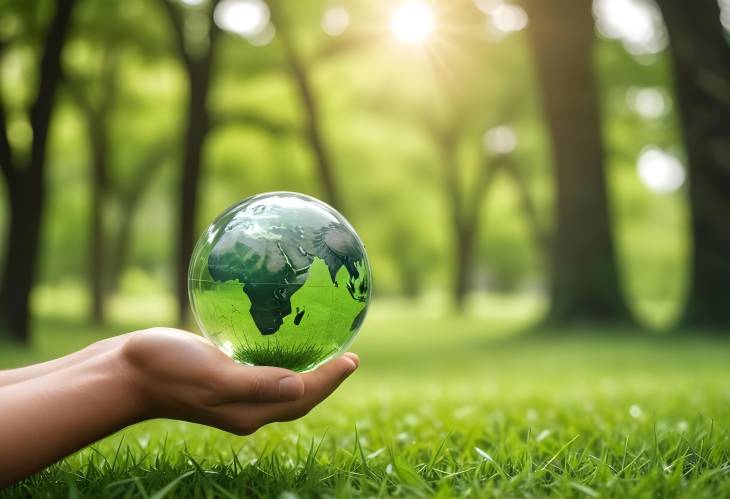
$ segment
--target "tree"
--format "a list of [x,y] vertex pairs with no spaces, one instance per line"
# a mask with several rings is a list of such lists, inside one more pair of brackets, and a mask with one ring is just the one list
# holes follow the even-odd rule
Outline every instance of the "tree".
[[561,0],[557,1],[527,0],[525,4],[530,20],[529,31],[544,111],[552,144],[557,200],[554,234],[552,238],[551,275],[551,309],[547,321],[555,323],[586,321],[625,323],[632,320],[622,294],[612,232],[604,168],[604,149],[601,134],[601,119],[592,64],[592,51],[594,39],[594,24],[591,13],[591,3],[581,0]]
[[88,274],[91,297],[91,320],[95,323],[103,323],[106,292],[104,278],[106,248],[104,242],[104,225],[103,220],[105,200],[108,194],[109,133],[107,129],[111,108],[116,96],[117,89],[116,82],[117,64],[116,57],[111,56],[105,51],[102,64],[100,83],[102,88],[101,97],[98,102],[92,102],[89,82],[82,82],[77,78],[69,80],[68,90],[82,114],[91,151],[90,183],[91,187],[89,254],[89,269]]
[[311,83],[310,66],[303,60],[296,47],[286,18],[281,9],[276,8],[274,12],[276,24],[283,49],[289,75],[295,85],[304,116],[304,125],[303,130],[306,141],[314,156],[325,199],[328,203],[341,211],[346,211],[334,176],[331,156],[322,132],[318,101]]
[[5,106],[0,101],[0,168],[8,188],[10,227],[6,239],[6,248],[4,268],[0,285],[0,330],[19,341],[25,342],[29,340],[30,318],[29,301],[31,289],[36,276],[40,234],[45,196],[46,156],[48,133],[58,85],[61,79],[61,54],[70,22],[75,0],[58,0],[42,49],[38,71],[39,81],[37,96],[30,110],[30,125],[32,132],[31,153],[26,161],[19,160],[11,149],[6,127]]
[[197,40],[186,37],[184,13],[168,0],[160,0],[173,29],[176,49],[182,61],[188,81],[187,119],[180,182],[177,268],[175,273],[179,320],[182,325],[188,317],[187,270],[195,242],[195,219],[198,203],[198,185],[201,172],[201,163],[203,147],[212,122],[207,103],[211,81],[213,60],[221,32],[213,20],[213,13],[220,0],[212,0],[206,8],[206,28],[204,36]]
[[180,323],[184,324],[188,317],[187,271],[195,242],[195,217],[199,200],[198,187],[202,169],[202,154],[206,138],[216,127],[236,124],[254,127],[276,136],[292,133],[291,127],[254,112],[238,111],[222,111],[215,116],[207,102],[212,80],[214,60],[222,32],[215,23],[213,17],[219,0],[213,0],[202,7],[206,21],[206,29],[202,37],[198,38],[188,36],[185,27],[185,12],[174,5],[168,0],[159,0],[173,28],[176,50],[183,63],[188,81],[187,119],[180,182],[178,248],[176,275],[176,290]]
[[691,214],[693,250],[691,261],[691,278],[686,308],[681,322],[684,326],[713,328],[726,331],[730,326],[730,229],[727,218],[730,213],[730,169],[728,165],[730,130],[730,47],[720,21],[720,11],[716,0],[699,0],[691,3],[678,0],[659,0],[658,4],[663,15],[669,36],[682,133],[688,160],[689,196]]
[[[474,15],[475,7],[469,3],[458,3],[440,13],[442,26],[459,26],[459,31],[446,29],[435,34],[433,43],[420,47],[404,47],[411,66],[405,71],[422,73],[412,80],[405,79],[382,90],[385,99],[378,94],[379,111],[384,114],[400,114],[421,129],[433,144],[439,176],[436,182],[442,191],[452,252],[450,294],[456,312],[463,311],[466,297],[473,287],[478,243],[485,229],[482,217],[492,184],[499,175],[505,175],[513,182],[529,224],[534,229],[536,242],[543,248],[541,230],[530,191],[512,150],[489,150],[482,144],[485,131],[498,127],[512,128],[522,113],[527,90],[526,79],[518,77],[525,69],[514,53],[520,50],[519,37],[505,36],[494,40],[484,37],[484,17]],[[453,46],[459,46],[458,55],[451,51]]]
[[[91,155],[90,179],[91,193],[88,273],[91,296],[90,318],[93,322],[100,323],[104,321],[106,297],[117,290],[121,274],[127,263],[132,239],[132,227],[139,203],[151,181],[164,164],[170,148],[170,141],[165,137],[159,138],[151,146],[139,148],[144,150],[135,163],[126,165],[127,176],[132,177],[126,181],[114,175],[111,163],[113,159],[110,126],[112,110],[118,98],[118,91],[116,81],[118,54],[107,54],[112,48],[107,48],[104,53],[101,74],[97,82],[101,88],[98,101],[91,98],[94,83],[77,76],[68,76],[67,90],[78,107],[85,124]],[[116,227],[109,227],[105,222],[105,216],[114,202],[117,206],[120,220]]]
[[[125,73],[127,61],[142,53],[148,63],[156,64],[169,57],[159,42],[159,35],[151,27],[158,23],[146,13],[125,16],[123,11],[129,6],[99,4],[95,2],[87,2],[79,5],[75,13],[75,28],[68,42],[78,49],[83,48],[88,58],[69,57],[64,62],[64,93],[71,98],[84,126],[86,142],[90,151],[89,174],[90,198],[87,270],[90,293],[90,319],[98,324],[104,321],[107,297],[116,290],[133,241],[132,226],[139,202],[157,174],[165,164],[171,148],[171,142],[166,134],[145,135],[143,139],[132,131],[138,129],[142,115],[138,112],[125,114],[125,110],[134,109],[139,102],[125,92]],[[156,96],[150,95],[150,101],[156,102]]]
[[439,155],[447,204],[449,208],[453,233],[454,254],[453,259],[454,265],[452,295],[455,308],[459,311],[463,309],[473,270],[475,246],[481,227],[481,215],[488,189],[500,167],[500,162],[492,164],[486,158],[483,165],[478,165],[477,179],[472,184],[471,192],[462,192],[461,167],[458,155],[459,142],[461,138],[459,127],[455,125],[441,131],[436,128],[431,129]]
[[105,294],[117,293],[123,272],[129,262],[133,238],[133,226],[141,202],[151,183],[165,165],[169,154],[171,141],[163,137],[146,148],[133,166],[129,168],[131,173],[126,181],[112,177],[109,184],[120,216],[120,221],[116,231],[109,236],[111,242],[105,245],[110,249],[105,276]]

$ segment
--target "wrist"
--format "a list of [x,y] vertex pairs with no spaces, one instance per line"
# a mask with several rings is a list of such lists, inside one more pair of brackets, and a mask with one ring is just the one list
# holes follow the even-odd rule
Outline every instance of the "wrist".
[[108,362],[103,362],[104,367],[113,379],[125,404],[129,407],[131,416],[136,423],[150,418],[149,409],[149,405],[143,385],[143,381],[136,366],[125,352],[123,343],[109,353],[110,358]]

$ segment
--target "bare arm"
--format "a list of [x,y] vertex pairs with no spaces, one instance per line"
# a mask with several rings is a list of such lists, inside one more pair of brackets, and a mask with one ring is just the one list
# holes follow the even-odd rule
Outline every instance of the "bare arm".
[[108,351],[117,346],[130,334],[121,335],[96,342],[83,349],[65,356],[45,362],[19,368],[4,370],[0,371],[0,388],[4,386],[24,381],[50,373],[72,365],[76,365],[85,360]]
[[206,341],[192,334],[172,329],[152,329],[121,336],[119,340],[84,356],[71,357],[55,364],[56,370],[47,365],[24,380],[0,387],[0,487],[10,484],[107,435],[136,422],[159,417],[167,417],[208,424],[240,435],[249,434],[269,422],[292,420],[304,415],[333,391],[358,365],[357,355],[349,354],[334,360],[309,373],[299,374],[283,369],[268,367],[249,367],[236,364]]

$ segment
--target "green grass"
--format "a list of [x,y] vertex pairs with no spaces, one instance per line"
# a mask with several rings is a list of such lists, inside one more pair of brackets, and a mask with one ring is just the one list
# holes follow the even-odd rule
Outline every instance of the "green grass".
[[[463,318],[442,316],[436,307],[377,302],[353,348],[362,356],[361,369],[327,401],[300,421],[268,426],[249,437],[238,437],[198,425],[162,420],[136,425],[75,454],[63,462],[5,491],[4,497],[358,497],[387,496],[410,497],[498,496],[517,497],[729,497],[730,487],[730,341],[687,332],[683,337],[664,337],[636,331],[590,329],[518,336],[542,308],[531,299],[492,299],[481,301],[479,313]],[[41,321],[34,352],[0,350],[0,366],[52,356],[110,332],[75,326],[72,321],[47,318]]]
[[297,343],[293,344],[283,344],[275,338],[271,338],[264,343],[260,342],[253,345],[242,343],[233,350],[233,359],[239,362],[252,365],[281,367],[300,372],[311,368],[321,362],[326,356],[327,351],[318,344]]

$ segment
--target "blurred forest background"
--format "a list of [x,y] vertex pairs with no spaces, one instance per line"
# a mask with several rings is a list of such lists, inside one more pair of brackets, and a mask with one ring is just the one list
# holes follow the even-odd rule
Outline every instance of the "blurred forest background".
[[28,342],[35,316],[83,319],[96,324],[111,320],[190,325],[186,287],[187,266],[195,238],[219,212],[244,197],[264,191],[289,190],[312,194],[334,205],[350,219],[366,243],[374,271],[376,300],[429,314],[479,316],[490,296],[525,305],[508,309],[558,327],[587,322],[665,330],[678,326],[730,331],[730,26],[730,4],[725,0],[627,0],[370,2],[253,0],[38,0],[0,0],[0,222],[3,262],[0,290],[0,335]]

